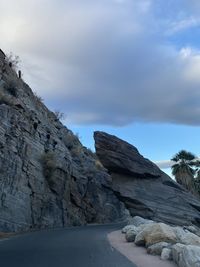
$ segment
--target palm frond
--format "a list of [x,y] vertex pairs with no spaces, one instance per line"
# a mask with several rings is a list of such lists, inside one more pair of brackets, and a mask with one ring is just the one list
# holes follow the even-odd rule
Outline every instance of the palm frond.
[[[172,175],[175,177],[176,181],[194,194],[198,193],[196,189],[197,185],[197,180],[200,180],[200,173],[199,169],[200,165],[200,161],[196,159],[196,156],[192,153],[185,150],[181,150],[170,159],[176,163],[171,167],[172,171]],[[199,174],[198,179],[194,179],[197,175],[198,172]]]
[[174,155],[172,159],[170,160],[177,162],[181,160],[186,160],[188,161],[195,160],[196,157],[195,154],[192,153],[185,150],[182,150],[180,151]]

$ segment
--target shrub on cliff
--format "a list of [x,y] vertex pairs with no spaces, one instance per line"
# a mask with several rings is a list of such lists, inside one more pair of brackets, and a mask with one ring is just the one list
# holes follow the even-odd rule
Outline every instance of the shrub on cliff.
[[55,110],[54,113],[56,117],[57,120],[61,120],[61,121],[65,119],[65,117],[66,117],[64,113],[58,110]]
[[10,54],[6,55],[5,60],[6,64],[8,64],[13,70],[17,71],[20,61],[20,60],[19,56],[14,55],[12,52]]
[[95,165],[98,170],[104,170],[104,168],[101,162],[97,159],[96,161],[95,159]]
[[17,86],[15,81],[11,81],[9,82],[6,84],[5,84],[4,88],[6,89],[9,94],[15,97],[17,97]]
[[55,153],[53,152],[46,152],[48,153],[43,153],[41,157],[41,160],[43,168],[43,173],[46,178],[49,179],[51,178],[56,168],[56,162]]
[[2,92],[0,92],[0,105],[3,104],[5,104],[11,106],[13,105],[13,101],[11,97]]
[[43,103],[44,101],[42,97],[37,94],[37,92],[33,91],[33,93],[37,102],[39,103]]
[[80,146],[80,143],[78,135],[74,135],[70,130],[63,138],[63,141],[66,147],[70,150],[73,150],[71,149],[78,147],[76,146]]

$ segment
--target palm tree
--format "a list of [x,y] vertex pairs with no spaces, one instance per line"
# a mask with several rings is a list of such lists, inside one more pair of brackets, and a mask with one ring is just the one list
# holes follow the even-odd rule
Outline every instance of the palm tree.
[[195,185],[195,176],[197,172],[198,160],[197,162],[196,158],[197,158],[193,153],[183,150],[182,150],[178,152],[171,160],[175,162],[174,166],[173,164],[172,167],[172,173],[174,176],[177,182],[177,183],[181,184],[184,188],[190,191],[194,194],[198,194],[197,193]]
[[195,186],[196,190],[200,196],[200,162],[198,159],[196,165],[197,166],[196,173]]

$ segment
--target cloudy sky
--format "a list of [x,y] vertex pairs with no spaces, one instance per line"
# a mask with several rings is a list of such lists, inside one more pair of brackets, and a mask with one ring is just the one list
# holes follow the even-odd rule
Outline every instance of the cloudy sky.
[[189,150],[199,155],[200,115],[200,0],[194,0],[72,0],[0,0],[0,33],[1,39],[0,46],[7,54],[11,51],[15,54],[20,56],[24,79],[37,93],[43,97],[47,106],[53,110],[58,109],[66,114],[66,125],[80,134],[84,145],[93,147],[92,130],[104,130],[125,139],[135,145],[147,157],[155,161],[169,160],[178,150],[183,149]]

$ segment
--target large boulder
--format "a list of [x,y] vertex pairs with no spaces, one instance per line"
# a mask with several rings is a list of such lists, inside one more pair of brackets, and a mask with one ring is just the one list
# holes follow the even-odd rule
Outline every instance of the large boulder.
[[112,189],[121,201],[123,201],[130,212],[131,216],[140,216],[144,218],[176,225],[200,225],[200,201],[164,173],[153,163],[141,155],[135,147],[120,139],[115,136],[102,132],[95,132],[94,134],[96,153],[99,159],[106,169],[107,168],[112,178]]
[[128,230],[135,229],[135,225],[125,225],[127,226],[123,227],[121,232],[124,234],[126,234]]
[[175,227],[173,228],[175,235],[176,233],[177,241],[180,243],[187,245],[191,245],[200,246],[200,237],[196,235],[195,234],[183,229],[184,228],[179,227]]
[[180,244],[178,244],[174,246],[172,250],[173,255],[173,259],[177,264],[180,267],[200,267],[200,248],[199,246],[195,246],[189,245],[188,246],[184,245],[180,246]]
[[200,237],[192,233],[185,233],[185,235],[181,238],[180,242],[187,245],[191,245],[200,246]]
[[126,238],[127,242],[134,242],[135,240],[135,238],[138,233],[138,229],[135,227],[133,227],[127,231],[125,235],[125,240]]
[[153,178],[159,177],[160,173],[159,167],[158,169],[155,164],[144,158],[140,155],[137,149],[128,143],[108,134],[101,132],[95,132],[94,134],[95,142],[95,146],[97,154],[103,165],[106,168],[110,171],[115,173],[119,173],[132,175],[136,175],[141,177],[145,177],[145,174],[149,175]]
[[182,253],[183,250],[186,245],[184,245],[180,243],[176,243],[176,244],[172,246],[172,257],[174,262],[178,265],[181,257]]
[[143,229],[149,224],[140,224],[138,227],[134,225],[129,225],[125,226],[122,230],[122,233],[126,234],[125,235],[126,240],[129,242],[134,242],[135,238],[137,234],[143,231]]
[[179,264],[180,267],[200,267],[200,247],[189,245],[190,246],[185,246],[182,251],[182,252]]
[[154,244],[148,247],[147,249],[147,253],[153,255],[161,255],[162,252],[164,248],[168,248],[170,245],[169,243],[165,242],[160,242],[155,244]]
[[172,252],[171,248],[163,248],[161,255],[161,259],[164,260],[172,260]]
[[152,224],[146,225],[146,227],[140,232],[136,235],[135,242],[136,245],[146,245],[147,247],[149,246],[160,242],[175,243],[177,242],[177,238],[172,228],[172,227],[169,226],[163,223],[156,223]]

